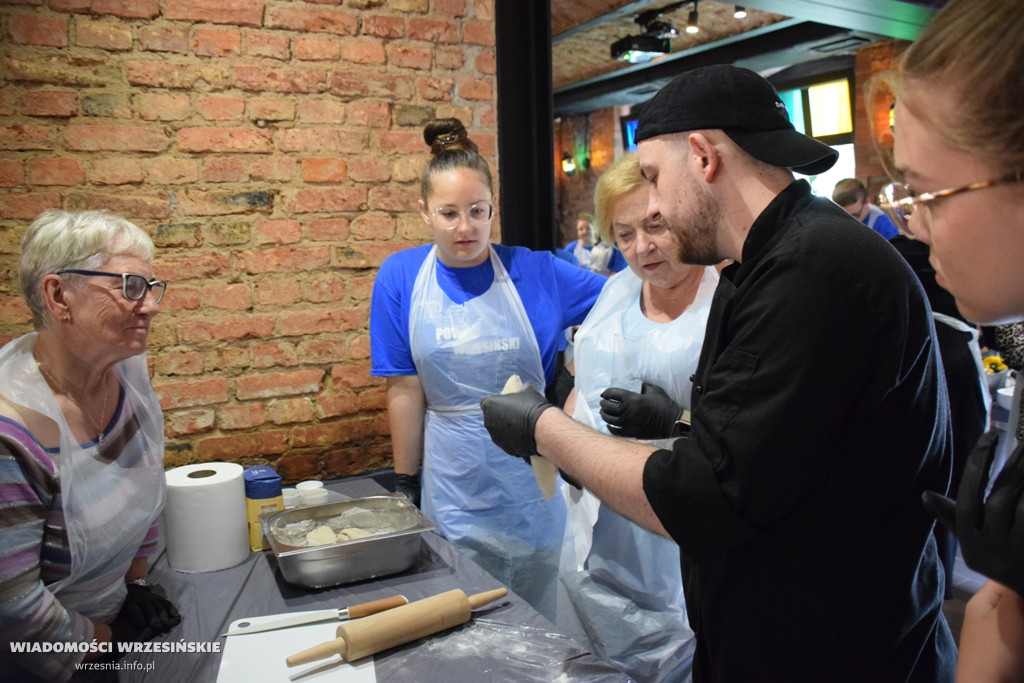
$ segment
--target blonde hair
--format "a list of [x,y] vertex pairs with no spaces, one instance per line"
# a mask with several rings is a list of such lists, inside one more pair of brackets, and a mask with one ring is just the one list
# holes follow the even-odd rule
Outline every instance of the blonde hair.
[[[989,160],[997,169],[1010,172],[1024,170],[1024,51],[1024,14],[1021,3],[1002,0],[950,0],[901,57],[898,72],[884,75],[881,80],[890,86],[897,100],[933,128],[935,132],[955,147]],[[948,92],[956,107],[935,107],[920,90],[921,85]]]
[[594,224],[595,234],[610,236],[614,241],[614,233],[611,228],[614,217],[614,204],[619,198],[647,184],[647,181],[640,172],[638,157],[635,153],[630,153],[618,160],[600,176],[595,187],[594,200],[596,219]]
[[129,254],[150,262],[154,252],[154,245],[148,234],[134,224],[119,216],[102,210],[71,212],[59,209],[50,209],[39,215],[27,229],[21,240],[19,263],[19,281],[22,294],[32,313],[34,326],[38,329],[44,325],[46,310],[40,286],[43,277],[62,269],[94,269],[113,256]]

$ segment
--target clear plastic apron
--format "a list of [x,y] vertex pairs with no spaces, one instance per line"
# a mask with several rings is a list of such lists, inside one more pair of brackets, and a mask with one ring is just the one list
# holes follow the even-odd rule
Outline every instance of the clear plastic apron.
[[422,502],[423,512],[437,524],[441,533],[548,618],[553,619],[558,556],[564,530],[565,508],[561,496],[545,502],[529,467],[493,444],[484,426],[479,401],[486,395],[500,393],[509,376],[515,373],[539,391],[544,391],[545,381],[538,344],[516,289],[492,247],[489,251],[495,281],[485,293],[462,304],[453,303],[437,283],[437,250],[434,246],[418,273],[411,297],[410,322],[411,351],[426,398]]
[[[96,619],[107,621],[117,614],[126,594],[124,577],[146,534],[164,506],[165,488],[162,460],[164,443],[162,413],[148,377],[145,357],[141,355],[126,359],[114,368],[125,395],[123,409],[139,419],[142,429],[131,437],[145,440],[141,460],[126,466],[121,459],[106,463],[97,457],[97,444],[80,445],[74,439],[54,396],[39,370],[32,353],[37,333],[31,333],[11,342],[0,353],[0,375],[7,380],[2,392],[9,400],[42,414],[57,423],[60,434],[60,452],[54,458],[60,482],[62,504],[72,561],[70,575],[46,587],[64,606]],[[95,504],[108,496],[116,497],[117,505]]]
[[[694,649],[693,634],[687,623],[677,545],[670,540],[641,528],[601,504],[591,492],[567,485],[562,486],[568,505],[566,540],[561,559],[558,625],[605,658],[640,680],[673,680]],[[713,294],[719,280],[716,270],[707,267],[692,305],[675,321],[658,324],[644,318],[639,306],[642,281],[629,269],[612,276],[576,336],[576,400],[573,418],[606,433],[608,428],[600,417],[600,394],[611,385],[638,392],[644,382],[658,385],[683,408],[690,407],[690,378],[697,365]]]

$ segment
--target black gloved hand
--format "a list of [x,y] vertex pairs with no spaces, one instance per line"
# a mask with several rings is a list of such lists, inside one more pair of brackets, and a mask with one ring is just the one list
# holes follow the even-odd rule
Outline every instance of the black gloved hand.
[[528,388],[515,393],[485,396],[480,403],[484,416],[484,423],[494,443],[511,455],[522,457],[529,465],[531,456],[538,453],[534,434],[537,421],[541,413],[548,408],[554,407],[547,399],[535,390]]
[[648,439],[667,438],[671,436],[674,424],[681,417],[683,410],[661,388],[655,385],[643,383],[640,394],[616,387],[607,388],[601,395],[600,414],[607,425],[610,433],[617,436]]
[[567,367],[562,367],[556,376],[554,382],[545,389],[545,397],[554,405],[560,408],[564,408],[566,402],[574,387],[574,377]]
[[168,631],[181,622],[180,614],[170,602],[155,593],[148,587],[132,584],[127,584],[127,596],[118,615],[110,625],[112,642],[145,642],[160,634]]
[[408,499],[411,503],[417,507],[420,505],[421,485],[420,474],[401,474],[395,473],[395,491]]
[[924,506],[957,536],[960,544],[962,555],[970,568],[1009,587],[1020,595],[1024,595],[1024,447],[1019,446],[1010,457],[996,479],[988,499],[984,498],[992,462],[998,446],[998,433],[994,431],[982,437],[972,452],[966,466],[958,489],[956,502],[938,493],[927,491],[922,494]]

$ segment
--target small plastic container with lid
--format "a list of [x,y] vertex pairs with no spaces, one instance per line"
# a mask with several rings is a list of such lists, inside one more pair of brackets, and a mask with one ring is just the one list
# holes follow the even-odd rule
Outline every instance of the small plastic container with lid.
[[298,506],[301,501],[301,496],[299,490],[293,487],[292,487],[282,489],[283,504],[285,509],[290,509]]
[[299,492],[302,504],[307,505],[313,505],[327,502],[328,498],[328,493],[324,486],[322,481],[316,480],[306,480],[296,484],[296,488]]

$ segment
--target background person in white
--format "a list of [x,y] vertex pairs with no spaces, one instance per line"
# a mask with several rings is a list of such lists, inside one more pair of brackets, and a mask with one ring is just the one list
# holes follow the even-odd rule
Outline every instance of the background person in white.
[[[659,385],[678,407],[663,436],[668,438],[673,420],[690,404],[691,374],[696,368],[712,297],[719,278],[715,267],[686,265],[679,260],[677,240],[664,224],[647,220],[648,184],[641,175],[635,153],[620,159],[602,174],[595,188],[595,205],[601,233],[613,235],[630,268],[610,277],[593,309],[576,334],[575,390],[565,408],[577,421],[608,433],[600,408],[603,395],[610,386],[640,392],[643,384]],[[559,574],[559,605],[557,625],[601,657],[639,681],[681,681],[689,678],[694,635],[687,622],[676,543],[642,528],[602,504],[591,492],[566,483],[562,488],[568,504],[568,521]]]

